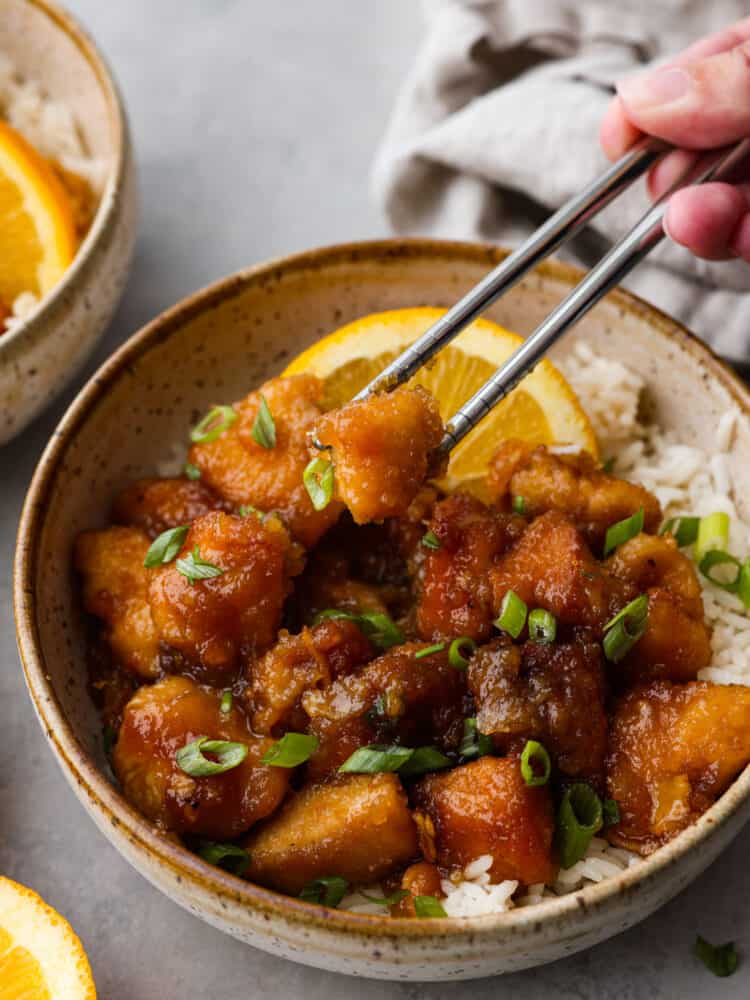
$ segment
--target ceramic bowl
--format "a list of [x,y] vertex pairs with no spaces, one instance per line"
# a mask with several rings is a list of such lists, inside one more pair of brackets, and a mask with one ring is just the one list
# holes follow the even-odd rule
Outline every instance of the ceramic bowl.
[[[131,338],[81,391],[58,427],[37,468],[22,515],[16,561],[15,598],[18,636],[27,682],[44,734],[81,803],[107,838],[146,877],[178,903],[215,926],[254,946],[313,966],[371,977],[429,980],[479,977],[544,963],[599,942],[646,917],[696,877],[730,841],[750,814],[750,768],[699,821],[658,852],[616,878],[528,908],[481,918],[404,920],[349,914],[301,902],[248,883],[207,864],[160,833],[125,802],[106,766],[98,720],[86,691],[85,640],[78,590],[70,570],[72,542],[79,531],[104,524],[113,495],[133,478],[178,469],[184,459],[188,428],[215,402],[235,400],[284,368],[291,357],[331,329],[369,312],[396,307],[451,304],[502,258],[499,250],[470,244],[395,240],[320,249],[250,269],[211,286],[168,311]],[[750,392],[682,327],[636,298],[619,290],[606,298],[567,338],[584,337],[598,352],[621,359],[644,377],[655,418],[701,447],[711,449],[720,415],[733,403],[742,410],[730,463],[738,498],[750,496]],[[487,314],[509,328],[528,333],[581,276],[576,269],[549,262],[507,294]]]
[[74,261],[64,277],[25,323],[0,337],[0,445],[13,437],[61,391],[82,365],[107,326],[124,287],[132,255],[135,233],[135,173],[125,112],[111,73],[87,33],[66,13],[47,0],[0,0],[0,53],[7,55],[23,76],[39,82],[51,97],[71,107],[91,156],[107,161],[108,171],[97,213]]

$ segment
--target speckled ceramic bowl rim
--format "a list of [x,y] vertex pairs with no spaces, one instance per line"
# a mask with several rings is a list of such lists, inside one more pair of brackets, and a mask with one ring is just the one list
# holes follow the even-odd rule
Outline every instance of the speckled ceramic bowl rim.
[[[292,923],[346,932],[356,939],[381,938],[408,940],[438,938],[459,943],[464,939],[493,936],[512,929],[538,930],[578,911],[605,913],[621,895],[636,895],[729,820],[750,793],[750,767],[745,770],[712,808],[668,845],[621,874],[575,892],[501,914],[457,919],[395,919],[385,916],[349,913],[306,903],[254,885],[210,865],[161,834],[126,802],[78,741],[61,708],[47,674],[38,631],[35,586],[39,535],[53,484],[69,444],[110,388],[144,353],[173,334],[191,318],[233,298],[249,284],[265,285],[293,272],[325,271],[329,267],[353,262],[381,264],[386,260],[452,260],[492,267],[506,252],[486,245],[445,241],[396,239],[340,245],[313,250],[252,267],[213,284],[176,304],[131,337],[91,378],[67,410],[39,461],[22,511],[14,571],[14,603],[18,643],[28,688],[41,722],[68,777],[78,786],[103,821],[124,829],[132,845],[154,857],[178,882],[185,879],[214,893],[218,899],[239,903],[268,916],[277,914]],[[610,297],[620,309],[648,322],[690,354],[706,376],[720,381],[742,411],[750,416],[750,392],[724,364],[682,326],[632,294],[617,289]],[[576,267],[548,261],[538,269],[542,276],[572,285],[583,275]]]
[[38,336],[47,337],[46,319],[53,314],[58,304],[85,269],[89,260],[105,240],[118,208],[119,193],[123,184],[130,142],[124,105],[110,68],[91,37],[70,13],[48,0],[25,0],[28,4],[40,10],[63,32],[67,35],[92,68],[105,98],[112,132],[113,159],[94,219],[71,264],[60,281],[44,298],[28,319],[0,337],[0,358],[20,337],[34,341]]

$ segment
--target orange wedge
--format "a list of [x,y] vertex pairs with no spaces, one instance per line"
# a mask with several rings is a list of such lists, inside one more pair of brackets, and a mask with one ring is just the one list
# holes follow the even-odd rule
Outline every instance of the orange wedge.
[[[573,444],[598,457],[596,438],[588,418],[572,389],[551,362],[545,360],[455,448],[442,486],[450,491],[459,487],[481,493],[481,484],[490,458],[503,438],[513,437],[539,444]],[[283,374],[313,373],[324,381],[324,405],[328,410],[347,401],[442,315],[446,310],[433,308],[408,308],[366,315],[323,338],[292,361]],[[443,420],[447,420],[497,369],[522,342],[522,338],[489,321],[480,319],[470,325],[413,378],[412,383],[424,386],[437,399]]]
[[31,890],[4,877],[0,877],[0,1000],[96,1000],[96,990],[89,963],[80,941],[67,921]]
[[46,294],[60,279],[74,258],[77,242],[74,216],[69,195],[51,167],[21,135],[4,122],[0,121],[0,300],[10,304],[21,292],[28,291],[40,297]]

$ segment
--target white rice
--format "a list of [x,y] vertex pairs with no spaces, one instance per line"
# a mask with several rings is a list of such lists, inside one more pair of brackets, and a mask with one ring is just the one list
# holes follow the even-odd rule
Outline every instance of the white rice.
[[[604,455],[613,457],[615,473],[643,484],[659,498],[666,518],[682,515],[704,515],[723,510],[730,515],[730,552],[742,561],[750,552],[750,525],[739,518],[732,496],[732,481],[727,459],[740,413],[730,409],[718,421],[715,450],[710,453],[681,442],[675,434],[641,422],[639,414],[644,381],[619,362],[600,357],[581,342],[560,366],[590,417]],[[561,869],[554,884],[525,886],[522,895],[514,896],[519,886],[516,881],[490,882],[491,855],[483,855],[465,867],[458,877],[442,881],[444,909],[450,917],[465,917],[504,912],[515,907],[532,905],[547,897],[558,896],[614,876],[640,861],[639,855],[611,846],[604,838],[593,837],[585,857],[566,871]],[[750,619],[739,599],[700,576],[706,618],[712,629],[713,663],[699,673],[699,678],[717,683],[750,685]],[[375,906],[365,912],[384,912],[382,907]],[[355,904],[346,908],[365,911]]]

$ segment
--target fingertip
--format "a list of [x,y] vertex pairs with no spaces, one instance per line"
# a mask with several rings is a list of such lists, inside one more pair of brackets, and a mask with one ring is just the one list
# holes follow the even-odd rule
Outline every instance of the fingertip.
[[651,169],[647,177],[647,190],[652,200],[657,200],[683,177],[698,159],[698,154],[679,149],[671,151],[656,163]]
[[664,229],[670,239],[688,249],[696,256],[710,260],[720,260],[736,256],[731,242],[740,221],[748,213],[748,203],[743,193],[728,184],[710,183],[696,187],[689,187],[679,190],[670,198],[664,220]]
[[621,157],[639,138],[642,133],[628,120],[621,99],[616,96],[610,103],[601,124],[599,136],[601,145],[608,158],[613,161]]
[[746,213],[738,222],[732,235],[729,242],[730,247],[734,254],[747,262],[750,262],[750,213]]

